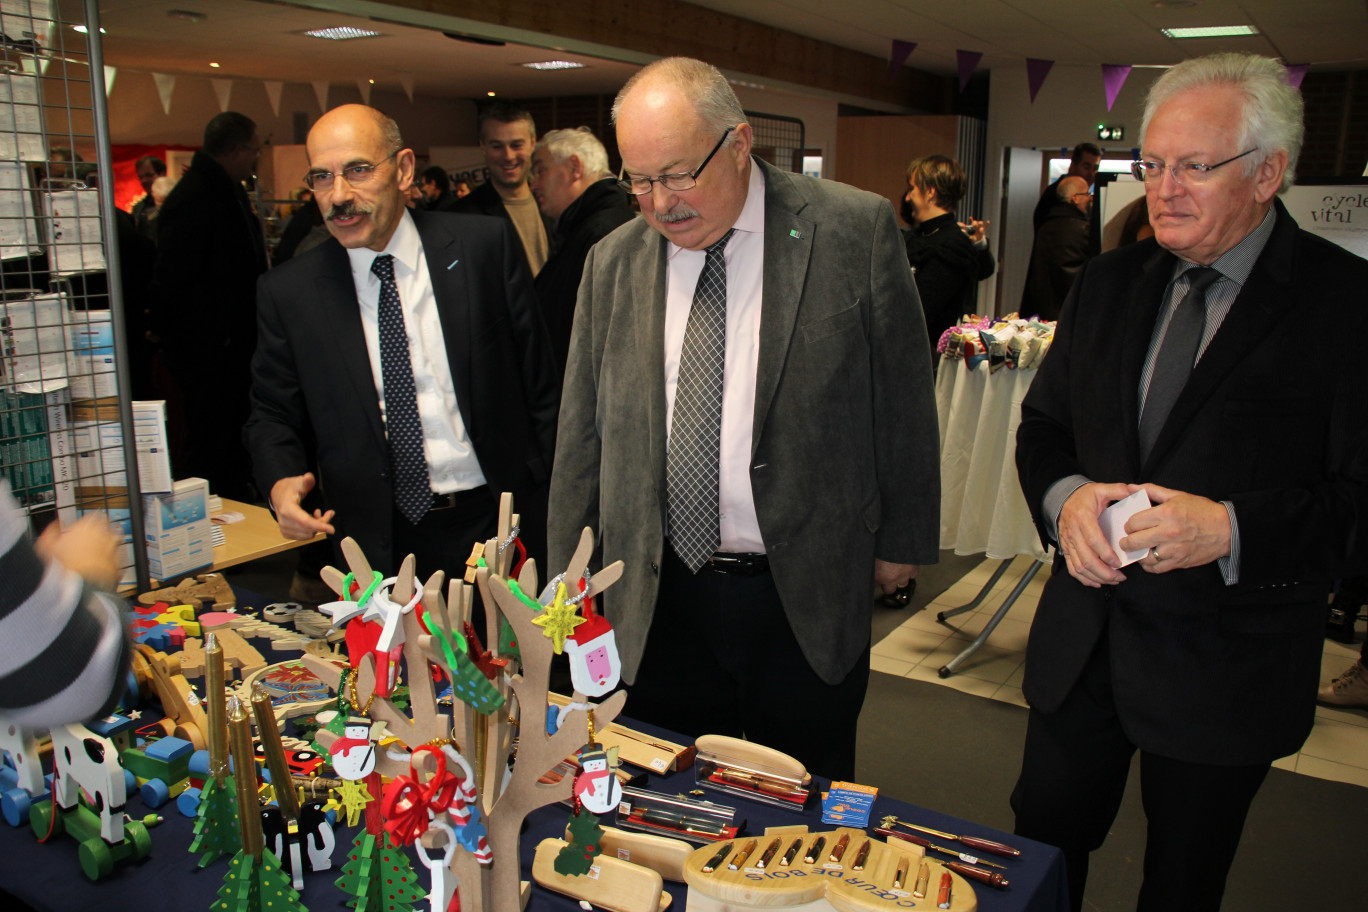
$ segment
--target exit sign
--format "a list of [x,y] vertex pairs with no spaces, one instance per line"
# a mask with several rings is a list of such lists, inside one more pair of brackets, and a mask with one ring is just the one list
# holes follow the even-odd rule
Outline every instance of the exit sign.
[[1120,141],[1124,139],[1124,127],[1099,124],[1097,128],[1097,137],[1099,141]]

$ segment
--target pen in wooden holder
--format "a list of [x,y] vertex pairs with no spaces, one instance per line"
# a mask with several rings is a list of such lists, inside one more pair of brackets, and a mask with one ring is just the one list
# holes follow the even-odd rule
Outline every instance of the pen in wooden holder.
[[240,833],[242,850],[245,854],[259,861],[262,855],[263,843],[252,742],[251,721],[238,699],[235,695],[228,702],[227,717],[231,733],[231,750],[234,764]]
[[209,755],[209,772],[220,785],[228,770],[228,744],[225,702],[223,650],[214,632],[208,632],[205,642],[207,718],[209,730],[207,736]]
[[253,688],[251,699],[259,736],[282,817],[287,821],[298,820],[300,809],[298,794],[294,786],[270,697],[264,688],[258,683]]

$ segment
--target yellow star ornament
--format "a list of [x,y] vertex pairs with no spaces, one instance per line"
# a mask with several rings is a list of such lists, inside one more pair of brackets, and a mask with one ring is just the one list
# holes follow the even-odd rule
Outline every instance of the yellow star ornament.
[[339,792],[342,803],[345,805],[347,814],[347,826],[352,827],[358,824],[364,811],[365,806],[373,800],[363,780],[342,780]]
[[556,654],[562,654],[566,638],[571,635],[576,627],[585,622],[584,618],[578,616],[578,605],[566,603],[567,591],[564,582],[558,584],[554,601],[533,619],[533,623],[543,628],[544,636],[553,639],[553,646]]

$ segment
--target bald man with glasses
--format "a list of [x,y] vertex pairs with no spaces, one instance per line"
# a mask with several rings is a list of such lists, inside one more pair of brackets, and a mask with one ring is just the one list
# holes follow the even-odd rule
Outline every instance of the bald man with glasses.
[[459,576],[473,543],[493,536],[500,492],[513,491],[527,548],[544,564],[545,500],[553,450],[558,393],[551,348],[538,312],[525,257],[509,223],[485,217],[408,210],[404,196],[413,183],[415,159],[392,120],[369,106],[345,105],[323,115],[307,136],[308,182],[332,239],[264,275],[258,286],[259,344],[253,364],[252,416],[244,432],[260,489],[268,493],[283,535],[303,540],[323,531],[336,542],[354,536],[376,568],[393,573],[405,555],[414,553],[423,578],[440,569]]

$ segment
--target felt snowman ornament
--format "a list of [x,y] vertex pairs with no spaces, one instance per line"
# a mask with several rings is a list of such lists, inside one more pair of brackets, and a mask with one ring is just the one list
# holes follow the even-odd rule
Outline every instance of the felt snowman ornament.
[[613,690],[619,684],[621,669],[613,628],[603,616],[586,612],[587,618],[565,639],[565,650],[569,657],[572,682],[576,691],[589,697],[601,696]]
[[609,813],[620,804],[622,797],[622,787],[614,772],[617,762],[618,747],[605,750],[600,743],[592,742],[581,749],[578,755],[580,770],[573,783],[573,793],[583,807],[597,816]]
[[330,747],[331,763],[339,778],[350,780],[362,780],[374,770],[376,758],[376,744],[371,739],[371,719],[353,716],[346,721],[343,737],[337,739]]

